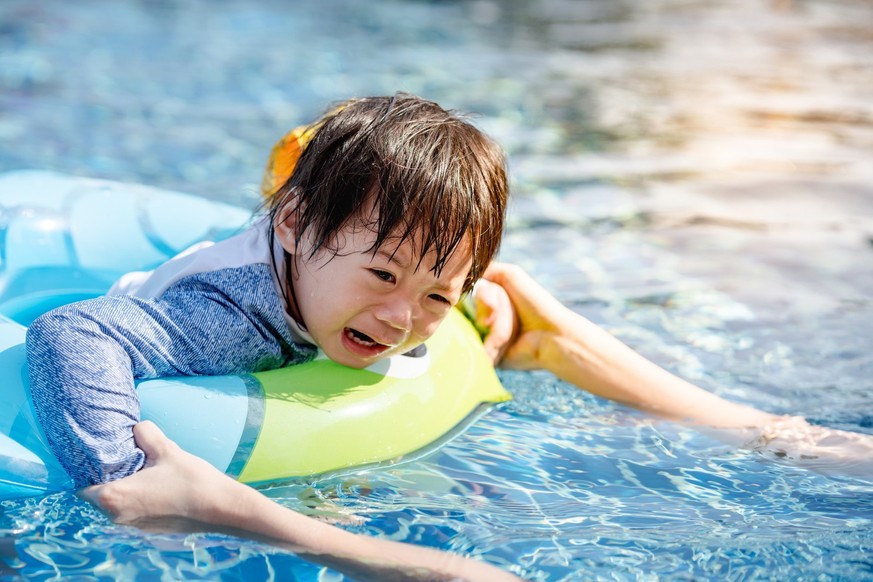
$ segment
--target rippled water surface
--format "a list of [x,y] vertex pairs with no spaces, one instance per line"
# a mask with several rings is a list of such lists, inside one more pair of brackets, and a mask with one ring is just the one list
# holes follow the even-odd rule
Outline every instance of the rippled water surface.
[[[650,0],[587,0],[408,2],[151,1],[132,2],[4,0],[0,5],[0,171],[32,168],[142,182],[251,206],[268,147],[289,127],[313,118],[333,99],[406,90],[479,115],[476,121],[504,144],[510,156],[515,200],[501,258],[521,263],[559,297],[668,369],[725,396],[778,413],[797,412],[823,425],[873,434],[873,99],[873,6],[865,0]],[[848,475],[776,461],[586,395],[543,374],[504,373],[516,400],[490,413],[465,434],[424,460],[353,476],[275,487],[266,493],[284,504],[331,519],[354,531],[444,548],[480,558],[534,580],[640,579],[873,579],[873,475]],[[104,579],[343,579],[339,575],[266,545],[218,535],[149,534],[113,525],[87,504],[66,494],[2,504],[0,523],[0,577]]]

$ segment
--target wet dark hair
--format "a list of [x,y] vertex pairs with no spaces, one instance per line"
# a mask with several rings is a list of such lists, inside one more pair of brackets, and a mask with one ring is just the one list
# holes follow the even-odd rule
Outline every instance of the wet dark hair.
[[[436,263],[430,268],[438,276],[458,246],[469,235],[473,264],[463,290],[469,290],[496,254],[501,238],[509,189],[503,152],[492,140],[455,112],[445,110],[435,103],[407,94],[356,99],[338,105],[311,126],[313,135],[300,156],[289,179],[271,197],[269,204],[272,221],[289,206],[295,221],[297,245],[307,232],[314,242],[310,258],[322,249],[337,254],[341,249],[336,235],[353,220],[377,233],[375,243],[369,251],[375,253],[386,244],[412,242],[421,262],[427,253],[434,251]],[[371,207],[375,217],[367,215]]]

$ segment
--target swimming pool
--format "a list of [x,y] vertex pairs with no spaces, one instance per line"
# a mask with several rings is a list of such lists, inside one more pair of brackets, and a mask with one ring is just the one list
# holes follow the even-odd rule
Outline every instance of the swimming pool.
[[[11,2],[0,5],[0,170],[35,168],[141,182],[250,205],[268,147],[287,128],[313,116],[331,99],[405,89],[480,115],[479,120],[510,152],[515,198],[502,258],[521,263],[566,302],[664,366],[722,395],[776,412],[797,412],[829,426],[873,434],[873,303],[873,191],[867,154],[872,138],[870,6],[863,2],[647,2],[386,2],[373,6],[339,0],[292,8],[278,1],[176,2]],[[368,473],[272,488],[266,493],[284,504],[337,521],[351,530],[449,549],[489,561],[533,580],[693,578],[873,579],[873,477],[814,471],[733,448],[698,433],[596,399],[540,374],[503,373],[517,399],[489,413],[464,435],[426,459]],[[266,545],[219,535],[148,534],[112,524],[82,500],[64,494],[1,504],[0,577],[111,579],[342,579],[338,575]]]

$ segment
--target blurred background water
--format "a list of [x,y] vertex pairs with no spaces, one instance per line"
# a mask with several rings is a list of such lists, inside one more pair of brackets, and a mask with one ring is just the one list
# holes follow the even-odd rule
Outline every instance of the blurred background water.
[[[0,171],[33,168],[145,183],[252,206],[268,149],[287,129],[315,118],[332,100],[405,90],[476,115],[475,121],[503,144],[510,156],[514,198],[501,259],[520,263],[568,304],[670,370],[727,397],[779,413],[796,412],[829,426],[873,434],[873,76],[873,4],[865,0],[484,0],[291,3],[277,0],[0,1]],[[293,507],[330,516],[356,531],[441,547],[484,559],[536,580],[695,578],[873,579],[873,476],[823,475],[725,446],[696,433],[590,397],[542,374],[503,375],[517,400],[485,417],[471,431],[426,460],[366,474],[274,488],[266,493]],[[135,579],[341,579],[339,575],[263,545],[222,536],[151,535],[115,526],[70,494],[3,504],[0,577]]]

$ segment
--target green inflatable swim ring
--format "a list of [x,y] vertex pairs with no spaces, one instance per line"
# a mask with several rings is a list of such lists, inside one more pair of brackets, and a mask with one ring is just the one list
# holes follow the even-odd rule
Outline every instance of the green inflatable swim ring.
[[[419,456],[452,438],[492,404],[509,399],[485,354],[478,334],[461,312],[454,310],[417,356],[396,356],[363,370],[354,370],[321,358],[306,364],[251,375],[162,378],[137,383],[144,419],[151,419],[182,447],[245,483],[260,483],[348,471]],[[38,172],[16,172],[0,176],[0,375],[0,499],[71,488],[71,481],[50,452],[31,406],[23,341],[27,324],[40,314],[59,305],[103,294],[121,273],[152,268],[199,240],[217,240],[232,235],[251,218],[247,210],[178,193],[142,186]]]
[[[425,354],[419,357],[398,356],[359,371],[322,359],[296,366],[237,377],[221,376],[221,381],[181,378],[142,381],[138,386],[142,403],[142,417],[153,421],[182,446],[244,482],[259,483],[334,472],[368,465],[389,463],[431,450],[465,428],[489,404],[509,399],[483,351],[478,334],[462,314],[455,309],[427,343]],[[218,425],[223,418],[224,431],[209,430],[209,421],[193,427],[209,417]],[[201,421],[191,419],[191,410],[200,410]]]

